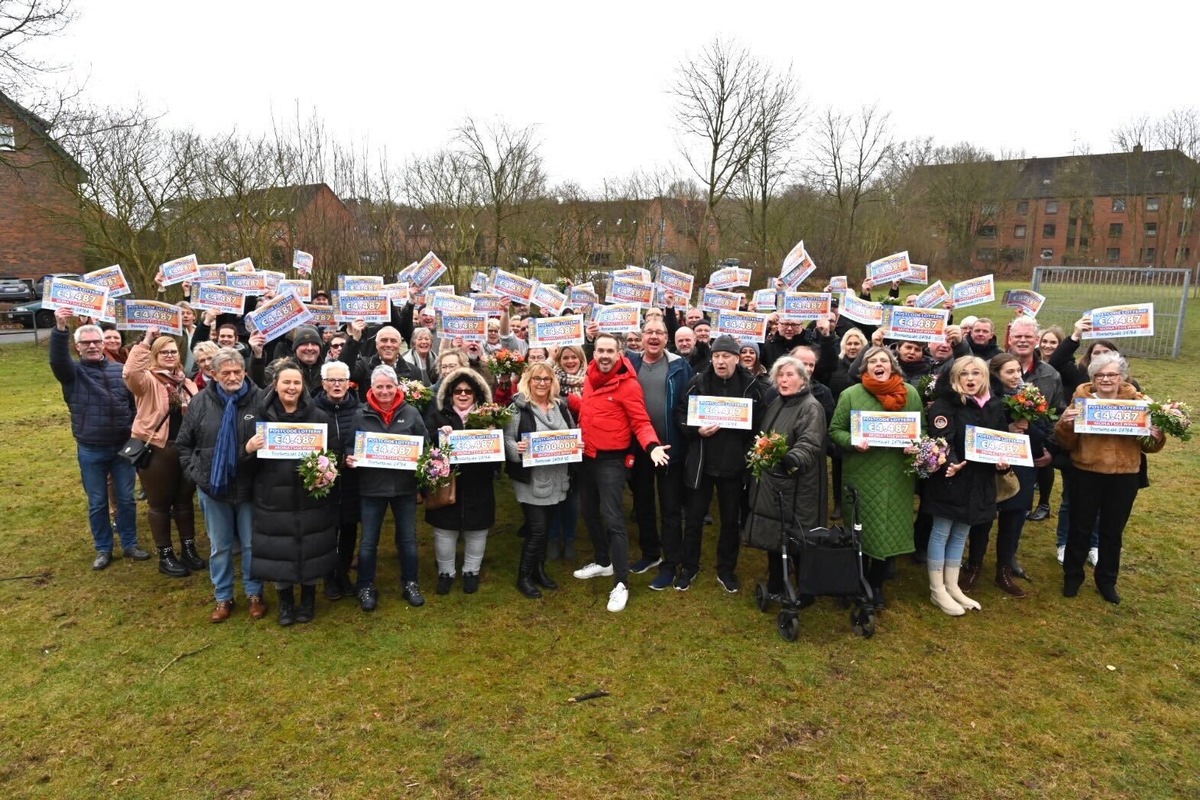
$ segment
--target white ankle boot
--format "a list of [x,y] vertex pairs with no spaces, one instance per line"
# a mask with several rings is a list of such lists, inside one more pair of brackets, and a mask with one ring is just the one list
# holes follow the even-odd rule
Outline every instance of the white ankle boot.
[[928,572],[931,591],[931,601],[945,613],[952,616],[961,616],[966,613],[963,607],[956,602],[946,591],[944,574],[942,570],[932,571]]
[[961,590],[958,583],[961,565],[952,567],[946,566],[944,570],[944,583],[946,591],[955,602],[966,610],[981,610],[981,605],[977,602],[964,594]]

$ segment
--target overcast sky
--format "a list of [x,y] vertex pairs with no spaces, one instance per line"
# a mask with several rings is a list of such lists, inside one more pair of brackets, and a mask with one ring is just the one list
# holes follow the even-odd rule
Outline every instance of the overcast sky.
[[214,133],[235,127],[252,133],[268,129],[272,117],[316,110],[339,139],[386,148],[394,162],[439,148],[466,115],[537,127],[550,181],[575,180],[590,190],[606,179],[680,162],[668,89],[679,61],[720,33],[781,68],[791,62],[813,110],[831,105],[848,111],[873,102],[889,112],[897,138],[931,135],[942,144],[966,140],[985,148],[1047,157],[1082,150],[1109,152],[1113,127],[1142,114],[1154,116],[1197,102],[1195,52],[1200,3],[1173,1],[1159,5],[1016,2],[811,3],[749,0],[658,2],[403,2],[240,0],[170,3],[159,0],[76,0],[80,18],[47,54],[87,77],[87,97],[98,104],[133,104],[140,96],[151,109],[166,112],[169,124]]

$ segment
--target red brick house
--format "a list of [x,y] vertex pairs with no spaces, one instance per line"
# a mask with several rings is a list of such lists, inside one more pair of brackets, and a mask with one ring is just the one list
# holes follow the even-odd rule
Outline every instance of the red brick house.
[[79,220],[79,198],[75,187],[86,179],[82,166],[49,134],[49,124],[0,91],[0,273],[30,279],[52,272],[84,272],[84,236]]

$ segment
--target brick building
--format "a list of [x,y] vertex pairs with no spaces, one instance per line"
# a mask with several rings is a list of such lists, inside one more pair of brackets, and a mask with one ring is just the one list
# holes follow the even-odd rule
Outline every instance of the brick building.
[[0,91],[0,273],[31,280],[49,272],[84,272],[84,236],[79,220],[79,199],[76,187],[86,178],[82,168],[49,134],[49,124]]

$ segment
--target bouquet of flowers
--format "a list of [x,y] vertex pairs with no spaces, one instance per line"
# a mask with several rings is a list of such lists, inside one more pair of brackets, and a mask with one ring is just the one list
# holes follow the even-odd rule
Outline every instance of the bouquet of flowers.
[[453,448],[450,444],[446,443],[439,447],[430,447],[424,450],[418,460],[415,476],[419,486],[428,494],[432,494],[449,484],[452,477],[456,473],[449,461]]
[[488,368],[494,376],[509,375],[516,377],[522,374],[526,365],[524,356],[517,352],[505,348],[494,353],[487,361]]
[[1004,402],[1011,416],[1016,420],[1026,420],[1030,422],[1034,422],[1057,419],[1057,415],[1039,389],[1033,384],[1025,384],[1015,394],[1004,398]]
[[912,444],[917,450],[911,457],[908,466],[905,470],[906,474],[913,475],[920,479],[927,478],[946,463],[950,450],[948,442],[945,438],[934,438],[927,436],[923,436]]
[[491,403],[487,403],[476,406],[468,415],[466,425],[467,429],[496,429],[503,428],[511,419],[514,413],[512,407]]
[[755,479],[761,479],[762,475],[777,466],[789,450],[786,436],[778,432],[765,433],[761,432],[755,437],[753,445],[747,456],[749,468]]
[[1169,400],[1163,403],[1151,402],[1150,407],[1151,424],[1160,428],[1167,435],[1185,441],[1190,440],[1192,433],[1190,429],[1191,425],[1191,413],[1190,408],[1187,404],[1177,401]]
[[302,476],[304,489],[309,496],[318,499],[326,497],[331,490],[339,474],[336,464],[337,456],[332,451],[320,450],[309,454],[302,459],[297,469],[298,473]]
[[903,301],[898,297],[891,296],[887,296],[880,301],[882,305],[899,306],[903,304]]
[[430,388],[418,380],[404,379],[400,379],[399,386],[405,397],[406,402],[415,407],[419,411],[424,412],[428,406],[432,399],[432,392]]
[[937,373],[929,373],[920,377],[915,388],[916,388],[921,399],[927,404],[931,402],[937,389]]

